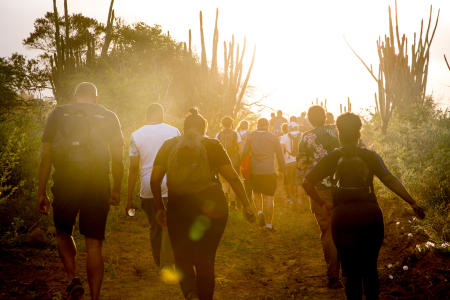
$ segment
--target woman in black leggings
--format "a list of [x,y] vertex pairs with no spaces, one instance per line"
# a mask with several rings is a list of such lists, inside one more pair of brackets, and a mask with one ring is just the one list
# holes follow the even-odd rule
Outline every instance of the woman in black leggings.
[[[342,148],[334,151],[325,157],[313,168],[306,175],[303,186],[312,199],[321,205],[323,209],[332,214],[332,235],[342,263],[343,275],[346,279],[345,290],[348,299],[362,299],[363,289],[367,300],[378,299],[379,291],[379,285],[377,269],[377,261],[379,252],[384,236],[383,216],[374,193],[373,184],[373,175],[377,176],[387,187],[411,205],[416,215],[421,219],[425,216],[422,208],[418,206],[399,180],[388,171],[381,158],[374,152],[358,146],[362,124],[359,116],[352,113],[346,113],[338,117],[336,122],[339,132],[339,137]],[[330,176],[337,182],[333,198],[333,207],[328,207],[320,198],[314,186],[324,178]]]
[[[250,209],[244,188],[223,147],[217,140],[204,137],[208,123],[199,113],[194,108],[184,121],[184,134],[180,137],[173,138],[166,141],[159,150],[155,159],[150,183],[155,202],[158,209],[157,218],[160,224],[167,227],[174,254],[176,269],[181,272],[180,286],[186,299],[212,300],[215,280],[214,275],[214,266],[216,251],[225,228],[228,215],[228,208],[225,197],[218,179],[219,173],[227,180],[242,203],[244,215],[249,221],[253,221],[254,215]],[[161,196],[161,182],[167,173],[168,196],[167,213],[165,212]]]

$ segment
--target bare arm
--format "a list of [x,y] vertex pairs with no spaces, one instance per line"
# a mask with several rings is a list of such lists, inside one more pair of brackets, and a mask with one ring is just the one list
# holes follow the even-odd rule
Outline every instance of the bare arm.
[[150,185],[153,196],[157,210],[164,210],[164,204],[163,206],[162,196],[161,185],[165,174],[165,170],[164,167],[158,165],[154,165],[153,168],[150,181]]
[[51,144],[49,143],[44,143],[42,144],[41,153],[41,158],[38,173],[38,195],[41,195],[46,194],[46,188],[51,169],[52,164],[51,149]]
[[123,172],[124,168],[123,163],[123,143],[118,143],[110,146],[111,157],[112,161],[113,188],[111,197],[111,201],[110,201],[112,205],[118,205],[120,202],[120,197],[121,185],[123,177]]
[[133,206],[133,197],[134,191],[138,176],[139,176],[139,167],[140,157],[138,156],[130,156],[130,162],[128,178],[128,199],[127,208],[132,208]]
[[325,204],[324,200],[323,202],[322,200],[317,192],[317,191],[314,185],[307,179],[305,179],[303,185],[303,187],[306,192],[311,198],[314,201],[318,204],[323,207]]
[[283,174],[284,172],[285,167],[285,163],[283,154],[282,149],[280,143],[277,138],[275,148],[276,146],[275,152],[278,162],[279,171]]
[[49,210],[49,202],[46,191],[48,179],[51,171],[52,162],[51,151],[51,143],[43,143],[41,150],[41,159],[38,171],[38,209],[40,213],[44,214],[48,214]]
[[384,185],[400,197],[412,207],[416,214],[419,218],[423,219],[425,216],[423,209],[417,205],[415,201],[412,197],[408,192],[399,179],[393,175],[390,174],[380,179]]

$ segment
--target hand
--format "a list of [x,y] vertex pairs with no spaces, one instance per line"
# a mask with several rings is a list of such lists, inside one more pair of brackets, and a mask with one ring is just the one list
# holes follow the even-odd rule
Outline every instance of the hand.
[[130,209],[134,209],[134,205],[132,200],[128,200],[125,210],[126,215],[128,216],[128,212]]
[[245,208],[243,208],[243,215],[246,220],[251,223],[254,223],[256,219],[255,215],[252,210],[251,210],[247,207]]
[[167,220],[166,211],[163,209],[158,209],[158,211],[156,213],[156,222],[163,228],[167,228]]
[[420,219],[424,219],[425,217],[425,213],[423,208],[418,206],[417,204],[414,204],[410,206],[413,208],[413,209],[416,216]]
[[38,195],[38,210],[41,214],[46,215],[48,215],[50,208],[50,202],[47,195],[48,194]]
[[110,204],[114,206],[118,206],[120,203],[120,192],[116,191],[112,191],[110,197]]

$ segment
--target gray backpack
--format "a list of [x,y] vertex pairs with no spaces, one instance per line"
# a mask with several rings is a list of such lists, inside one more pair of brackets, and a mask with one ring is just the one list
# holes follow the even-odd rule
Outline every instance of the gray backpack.
[[171,151],[168,158],[168,163],[166,172],[167,178],[167,184],[169,193],[176,195],[191,195],[205,190],[217,184],[213,181],[213,174],[211,170],[206,148],[203,142],[205,137],[197,134],[188,133],[176,138],[176,142]]

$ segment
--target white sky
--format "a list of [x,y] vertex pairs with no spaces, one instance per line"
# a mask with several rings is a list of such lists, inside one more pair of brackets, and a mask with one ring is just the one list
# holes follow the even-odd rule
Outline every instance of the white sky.
[[[339,110],[339,103],[345,104],[348,96],[352,101],[353,111],[359,112],[363,108],[373,107],[376,83],[344,43],[343,35],[366,61],[378,70],[376,44],[379,35],[384,35],[388,29],[388,4],[394,5],[394,1],[382,0],[361,1],[357,0],[327,1],[323,0],[295,1],[193,0],[176,0],[150,1],[144,0],[115,0],[115,14],[129,23],[143,21],[151,25],[158,24],[179,41],[187,41],[189,27],[193,32],[193,42],[198,50],[200,41],[198,12],[203,9],[204,25],[207,49],[211,50],[215,8],[219,7],[219,64],[223,62],[223,39],[230,40],[233,32],[239,42],[247,35],[247,63],[250,59],[253,44],[257,46],[256,59],[250,82],[255,88],[254,101],[265,95],[263,103],[275,109],[283,109],[288,114],[299,114],[317,97],[321,100],[328,98],[328,109],[336,114]],[[411,46],[413,31],[419,32],[421,17],[427,25],[430,4],[434,4],[433,16],[441,8],[439,24],[431,49],[427,94],[432,93],[441,106],[450,107],[450,73],[443,58],[444,52],[450,59],[450,0],[398,0],[400,33],[406,33]],[[0,23],[1,33],[0,56],[8,56],[14,52],[32,54],[22,46],[22,41],[33,29],[33,21],[52,9],[52,0],[0,0]],[[69,0],[69,13],[81,13],[105,22],[110,0]],[[59,9],[63,12],[63,0],[58,0]],[[209,51],[208,59],[212,58]]]

